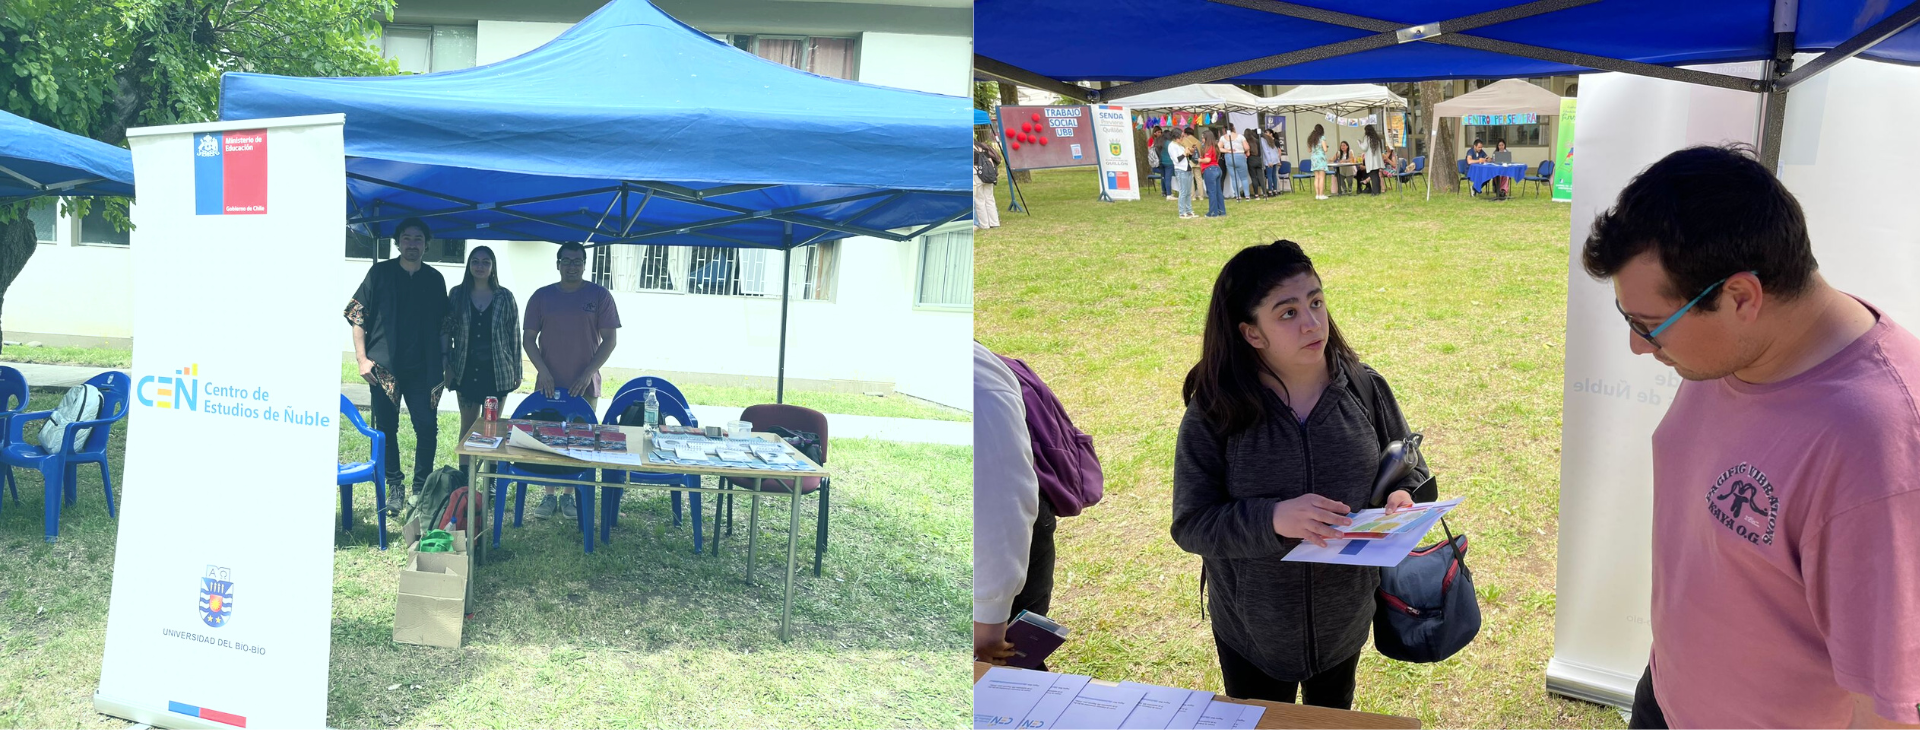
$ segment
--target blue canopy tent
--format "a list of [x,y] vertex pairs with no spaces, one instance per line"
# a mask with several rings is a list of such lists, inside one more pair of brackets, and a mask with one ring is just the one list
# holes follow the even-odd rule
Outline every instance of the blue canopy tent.
[[992,125],[992,116],[986,110],[975,109],[974,114],[974,126]]
[[[367,78],[302,78],[231,72],[223,77],[221,116],[229,120],[344,112],[350,227],[372,236],[389,236],[398,220],[420,216],[442,237],[620,244],[689,245],[785,250],[857,235],[903,242],[970,214],[968,100],[820,77],[753,56],[675,20],[644,0],[614,0],[539,49],[486,66],[426,75]],[[780,368],[776,399],[783,400],[788,281],[783,281]]]
[[126,149],[69,133],[8,113],[0,112],[0,204],[47,196],[134,196],[134,182],[131,155]]
[[[1658,0],[1311,0],[976,0],[975,73],[1095,102],[1122,103],[1130,96],[1197,83],[1328,84],[1470,78],[1514,78],[1606,71],[1630,73],[1767,94],[1760,153],[1771,162],[1776,159],[1787,90],[1833,63],[1857,55],[1888,62],[1920,65],[1920,3],[1913,0],[1706,0],[1681,4]],[[1758,80],[1672,67],[1738,61],[1770,61],[1767,77]],[[1171,16],[1194,30],[1178,34],[1170,47],[1164,28]],[[1072,81],[1132,81],[1103,91],[1081,88]],[[1819,52],[1823,55],[1795,71],[1794,52]],[[1058,38],[1098,37],[1099,43],[1061,43]],[[1142,55],[1142,46],[1169,51]]]

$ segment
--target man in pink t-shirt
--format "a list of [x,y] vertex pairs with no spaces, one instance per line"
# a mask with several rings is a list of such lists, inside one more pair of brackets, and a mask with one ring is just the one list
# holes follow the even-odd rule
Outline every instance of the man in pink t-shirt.
[[[578,243],[562,243],[556,256],[561,281],[538,289],[527,302],[524,317],[524,350],[537,372],[535,390],[552,399],[558,388],[585,399],[597,414],[601,380],[599,371],[616,347],[616,330],[621,326],[614,299],[607,289],[584,279],[587,258],[584,246]],[[555,488],[548,485],[544,499],[535,508],[534,517],[543,519],[551,516],[557,507],[566,519],[577,519],[577,506],[570,489],[556,501]]]
[[1582,255],[1588,274],[1612,281],[1633,352],[1652,355],[1685,378],[1653,439],[1652,652],[1634,701],[1630,727],[1906,727],[1920,722],[1920,440],[1920,340],[1866,303],[1829,286],[1819,273],[1799,203],[1769,171],[1741,148],[1696,147],[1673,153],[1645,170],[1623,190],[1614,208],[1596,218]]

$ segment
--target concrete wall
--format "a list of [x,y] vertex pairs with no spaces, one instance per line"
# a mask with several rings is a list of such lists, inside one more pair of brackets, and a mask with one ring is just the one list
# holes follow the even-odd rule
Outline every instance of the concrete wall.
[[476,36],[476,65],[485,65],[516,56],[535,49],[556,37],[573,24],[567,23],[503,21],[478,20]]
[[864,83],[957,96],[970,96],[972,79],[971,67],[972,51],[971,38],[963,36],[913,35],[890,33],[868,32],[860,36],[858,80]]
[[[5,339],[21,341],[40,339],[49,344],[101,344],[114,339],[122,347],[131,335],[132,277],[131,252],[127,246],[78,244],[75,221],[61,217],[54,243],[41,243],[7,291],[0,320],[4,322]],[[205,285],[219,285],[216,280]]]

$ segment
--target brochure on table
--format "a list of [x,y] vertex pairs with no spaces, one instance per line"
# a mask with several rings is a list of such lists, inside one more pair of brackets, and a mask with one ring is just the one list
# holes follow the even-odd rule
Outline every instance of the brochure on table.
[[975,730],[1007,728],[1034,730],[1085,728],[1149,728],[1171,730],[1193,730],[1197,728],[1254,728],[1264,714],[1265,707],[1214,700],[1212,692],[1173,688],[1129,682],[1115,684],[1080,676],[999,666],[989,669],[974,686]]
[[519,426],[511,429],[508,443],[515,447],[598,463],[626,465],[639,465],[641,461],[639,455],[621,451],[610,451],[600,450],[590,446],[576,446],[558,447],[544,443],[525,426]]
[[684,435],[655,434],[646,461],[655,465],[688,465],[776,471],[816,471],[785,441],[768,441],[755,437],[743,439],[713,438],[701,435]]
[[1353,513],[1354,524],[1348,528],[1373,526],[1374,530],[1385,533],[1385,537],[1329,539],[1324,548],[1303,541],[1284,556],[1282,561],[1387,567],[1396,566],[1409,555],[1443,515],[1455,508],[1463,500],[1455,499],[1417,505],[1419,511],[1406,515],[1396,514],[1392,519],[1383,518],[1379,509]]

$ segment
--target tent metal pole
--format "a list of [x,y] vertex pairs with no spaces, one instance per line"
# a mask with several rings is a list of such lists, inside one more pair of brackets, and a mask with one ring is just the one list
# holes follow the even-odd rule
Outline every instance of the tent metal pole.
[[785,228],[783,255],[783,266],[781,304],[781,326],[778,369],[776,384],[776,404],[784,404],[784,375],[790,293],[791,259],[793,236],[791,223],[786,223]]
[[976,77],[982,76],[997,80],[1001,80],[1050,92],[1084,102],[1090,102],[1095,91],[1060,81],[975,53],[973,61]]
[[1912,0],[1908,5],[1845,42],[1811,61],[1803,67],[1776,79],[1776,87],[1782,90],[1789,88],[1824,70],[1834,64],[1858,54],[1920,22],[1920,0]]
[[1778,83],[1793,70],[1798,11],[1798,0],[1775,0],[1773,11],[1773,58],[1765,64],[1763,77],[1767,90],[1762,96],[1758,133],[1758,151],[1761,163],[1777,175],[1781,147],[1784,135],[1784,123],[1787,99],[1787,88]]

